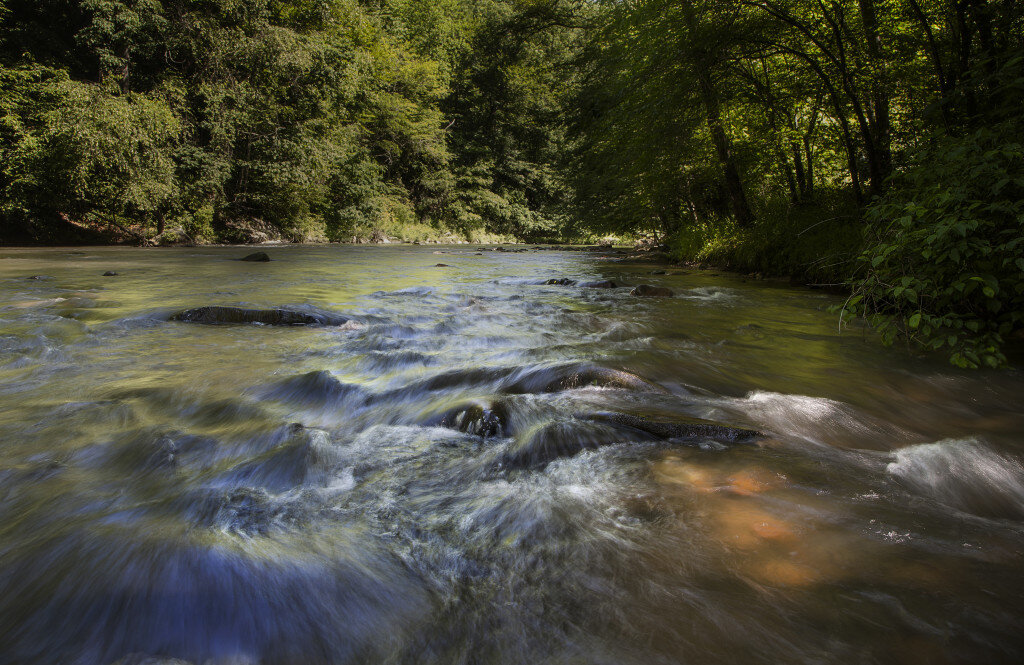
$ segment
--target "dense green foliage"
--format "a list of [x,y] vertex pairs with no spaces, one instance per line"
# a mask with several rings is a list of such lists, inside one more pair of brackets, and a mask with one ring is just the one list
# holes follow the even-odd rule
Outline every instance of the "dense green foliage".
[[0,212],[5,240],[58,240],[70,225],[85,228],[113,227],[137,237],[164,240],[244,240],[279,235],[296,240],[348,239],[419,229],[426,233],[489,231],[521,235],[551,229],[553,143],[559,132],[543,115],[555,113],[544,70],[549,38],[529,22],[545,5],[518,2],[395,2],[239,0],[8,0],[0,17],[2,47],[0,107]]
[[888,343],[902,338],[929,349],[947,348],[955,365],[998,365],[1006,360],[1000,348],[1008,335],[1021,329],[1022,251],[1024,240],[1020,148],[1024,135],[1024,24],[1021,6],[1006,0],[836,0],[826,3],[801,0],[638,0],[604,4],[584,53],[572,127],[576,137],[569,163],[579,219],[611,231],[643,231],[668,240],[678,258],[710,261],[749,271],[782,272],[815,281],[851,285],[855,293],[845,309],[870,317]]
[[1010,0],[322,0],[2,0],[0,9],[0,240],[61,241],[70,229],[112,229],[141,241],[243,241],[278,236],[294,240],[343,240],[386,236],[471,238],[486,233],[529,240],[581,238],[601,234],[666,242],[678,258],[853,287],[845,311],[870,317],[890,343],[901,338],[929,349],[946,348],[957,365],[1000,365],[1004,340],[1021,329],[1021,156],[1024,79],[1024,8]]
[[1024,144],[1016,127],[1001,125],[991,129],[985,127],[961,138],[942,140],[919,154],[920,161],[902,177],[903,185],[872,206],[869,213],[875,237],[861,257],[865,271],[845,309],[869,316],[889,343],[901,337],[929,349],[948,349],[952,363],[963,367],[998,366],[1006,360],[1001,350],[1005,337],[1024,325]]

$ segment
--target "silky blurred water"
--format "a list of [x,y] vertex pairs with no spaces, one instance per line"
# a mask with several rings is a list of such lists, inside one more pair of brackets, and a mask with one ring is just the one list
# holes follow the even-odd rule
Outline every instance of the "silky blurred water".
[[[0,664],[185,662],[220,664],[451,663],[1011,663],[1024,659],[1024,414],[1020,371],[960,373],[942,362],[881,347],[863,327],[838,331],[831,295],[705,272],[651,275],[653,265],[623,262],[599,252],[496,252],[460,247],[270,247],[271,263],[237,262],[248,248],[114,249],[0,249]],[[765,433],[755,446],[633,437],[586,420],[594,412],[638,414],[668,422],[697,418]],[[203,326],[168,320],[179,310],[213,304],[332,312],[351,320],[339,327]],[[598,289],[543,284],[553,277],[668,286],[674,298],[636,298],[626,288]],[[480,436],[440,416],[465,404],[501,414],[501,425]],[[531,466],[510,464],[513,452],[543,436],[558,452]],[[630,387],[564,380],[603,368],[643,377]],[[570,445],[600,435],[602,445],[578,451]]]

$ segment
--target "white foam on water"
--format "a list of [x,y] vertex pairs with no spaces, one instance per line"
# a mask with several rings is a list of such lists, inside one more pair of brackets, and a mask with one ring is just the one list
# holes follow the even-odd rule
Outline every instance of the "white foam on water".
[[738,300],[739,296],[734,290],[725,288],[709,286],[692,288],[680,295],[684,298],[709,302],[722,303]]
[[986,517],[998,517],[1024,520],[1024,468],[1018,460],[998,453],[975,438],[964,439],[950,439],[902,448],[894,452],[894,460],[886,466],[887,473],[906,488],[962,511]]
[[733,406],[737,407],[748,416],[750,420],[773,432],[796,437],[821,445],[849,444],[860,441],[864,444],[871,442],[905,438],[908,434],[893,426],[873,419],[846,403],[828,398],[763,391],[755,391],[738,400],[731,400]]

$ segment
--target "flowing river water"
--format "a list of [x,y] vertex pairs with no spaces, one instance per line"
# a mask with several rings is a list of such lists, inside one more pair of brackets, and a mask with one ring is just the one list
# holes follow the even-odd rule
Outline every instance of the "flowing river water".
[[[828,308],[838,296],[709,273],[650,275],[654,266],[616,262],[594,252],[481,252],[473,248],[291,246],[270,248],[272,263],[241,263],[245,248],[0,249],[0,665],[206,662],[216,665],[563,663],[1000,663],[1024,659],[1024,377],[1017,371],[961,373],[942,362],[881,347],[862,327],[840,331]],[[323,326],[217,325],[171,320],[175,312],[208,305],[280,308],[340,317]],[[670,287],[675,297],[638,298],[628,290],[543,284],[562,277]],[[694,419],[761,432],[750,441],[692,427]]]

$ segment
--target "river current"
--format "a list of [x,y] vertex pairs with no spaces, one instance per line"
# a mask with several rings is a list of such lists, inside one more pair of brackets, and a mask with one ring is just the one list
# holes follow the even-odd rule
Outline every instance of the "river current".
[[[657,267],[595,252],[480,252],[474,247],[289,246],[268,248],[271,263],[240,262],[247,248],[0,249],[0,665],[180,663],[223,665],[417,664],[1008,663],[1024,661],[1024,378],[1018,370],[969,373],[880,344],[861,326],[840,330],[828,308],[839,296],[709,272],[650,273]],[[173,321],[176,312],[210,305],[289,310],[336,319],[318,327]],[[598,288],[544,283],[562,278],[669,287],[675,296],[639,298],[628,287]],[[751,441],[722,434],[756,430]]]

